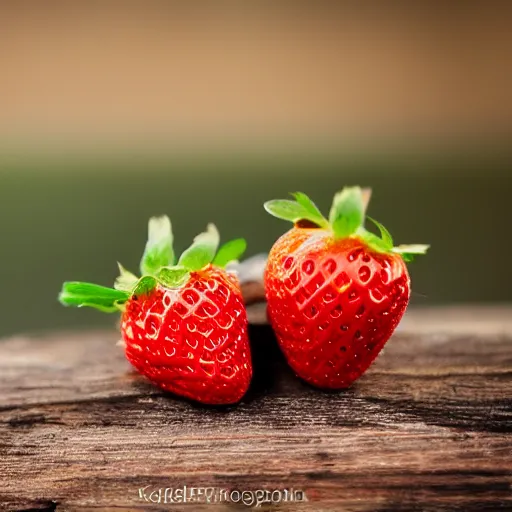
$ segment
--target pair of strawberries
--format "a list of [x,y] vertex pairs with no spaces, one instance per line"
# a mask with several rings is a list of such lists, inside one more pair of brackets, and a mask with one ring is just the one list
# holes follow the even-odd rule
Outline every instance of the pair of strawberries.
[[[336,194],[327,220],[304,193],[293,193],[294,200],[267,201],[265,208],[271,215],[293,222],[294,227],[276,241],[270,252],[264,277],[269,319],[288,362],[299,377],[319,388],[344,389],[362,375],[379,353],[401,319],[409,301],[410,282],[405,262],[428,250],[426,245],[395,246],[389,233],[382,225],[365,215],[370,192],[357,187],[349,187]],[[252,374],[247,318],[239,283],[235,274],[225,269],[227,264],[240,258],[247,246],[243,239],[233,240],[219,247],[219,233],[213,224],[195,238],[192,245],[175,261],[171,224],[167,216],[149,220],[149,236],[140,266],[142,277],[137,277],[120,266],[120,275],[112,288],[78,282],[65,282],[59,298],[62,304],[72,306],[90,306],[106,312],[122,311],[121,329],[127,360],[142,374],[163,389],[205,404],[229,404],[238,402],[248,390]],[[380,232],[380,236],[365,230],[365,217],[374,223]]]

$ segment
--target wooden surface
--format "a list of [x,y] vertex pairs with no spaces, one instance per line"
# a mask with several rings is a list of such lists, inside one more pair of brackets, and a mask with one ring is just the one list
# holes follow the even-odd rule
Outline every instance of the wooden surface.
[[283,361],[268,325],[261,325],[250,328],[256,375],[250,391],[241,404],[224,408],[202,407],[161,392],[130,371],[114,332],[64,333],[30,337],[20,336],[0,342],[0,502],[6,510],[148,510],[246,510],[246,506],[229,504],[191,505],[152,504],[144,500],[153,490],[189,486],[247,490],[292,488],[306,492],[307,503],[284,503],[271,510],[380,511],[512,511],[512,403],[511,399],[512,351],[512,308],[414,311],[409,313],[377,362],[348,392],[326,393],[312,389],[294,377]]

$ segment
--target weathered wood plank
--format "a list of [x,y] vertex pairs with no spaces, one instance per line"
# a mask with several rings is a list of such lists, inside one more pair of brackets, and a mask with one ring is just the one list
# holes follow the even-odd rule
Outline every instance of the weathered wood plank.
[[156,489],[187,486],[235,489],[303,489],[308,503],[283,503],[272,510],[398,511],[403,510],[512,510],[512,402],[510,395],[512,376],[512,338],[508,310],[477,326],[464,327],[463,314],[427,311],[410,314],[373,367],[351,389],[340,393],[323,393],[299,382],[285,364],[268,326],[253,326],[250,331],[256,373],[250,392],[237,407],[202,407],[161,392],[131,371],[112,332],[65,333],[35,337],[18,337],[0,342],[0,501],[5,509],[90,510],[145,510],[151,507],[163,510],[232,510],[235,504],[200,505],[151,504],[143,499]]

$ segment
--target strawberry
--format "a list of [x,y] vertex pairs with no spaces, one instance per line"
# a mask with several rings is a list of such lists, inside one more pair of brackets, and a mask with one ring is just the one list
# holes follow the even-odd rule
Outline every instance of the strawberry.
[[270,252],[264,278],[269,320],[275,332],[279,344],[288,362],[297,375],[312,385],[322,388],[339,389],[348,387],[366,371],[392,334],[408,305],[410,293],[410,281],[405,262],[412,260],[415,254],[425,254],[428,245],[394,246],[391,236],[384,226],[368,217],[379,229],[380,237],[364,229],[365,212],[371,191],[351,186],[335,195],[328,221],[304,193],[293,194],[295,200],[276,200],[265,203],[265,209],[274,216],[294,223],[294,227],[276,241]]
[[113,288],[78,282],[65,282],[59,298],[62,304],[70,306],[90,306],[106,312],[122,311],[121,329],[126,358],[138,371],[162,389],[205,404],[229,404],[238,402],[247,391],[252,375],[252,368],[248,336],[247,319],[240,287],[236,276],[224,269],[227,263],[240,257],[246,246],[244,239],[237,239],[227,243],[218,250],[219,235],[214,225],[210,224],[206,232],[197,236],[175,265],[171,224],[167,217],[151,218],[149,225],[149,237],[140,266],[142,277],[138,278],[119,265],[120,273]]

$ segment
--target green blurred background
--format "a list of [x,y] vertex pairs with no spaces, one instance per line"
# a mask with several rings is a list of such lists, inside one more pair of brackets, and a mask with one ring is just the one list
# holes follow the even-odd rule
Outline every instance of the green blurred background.
[[370,214],[389,228],[398,243],[431,243],[431,252],[411,265],[414,305],[510,301],[512,278],[509,262],[512,185],[512,34],[510,27],[512,4],[477,2],[420,3],[374,2],[371,8],[352,2],[217,2],[141,1],[70,2],[29,0],[22,2],[0,2],[0,227],[1,253],[0,336],[39,330],[113,325],[115,318],[89,310],[64,309],[56,299],[63,280],[84,280],[110,285],[116,276],[116,261],[137,271],[150,216],[165,213],[173,220],[177,250],[181,250],[211,221],[216,223],[224,239],[246,236],[249,256],[267,250],[288,225],[265,214],[262,202],[299,190],[308,193],[326,213],[334,193],[347,183],[373,187]]
[[195,158],[189,157],[71,159],[44,158],[37,160],[3,162],[0,174],[0,229],[2,244],[1,334],[63,327],[111,325],[113,318],[95,311],[64,309],[55,300],[63,280],[87,280],[110,286],[117,274],[116,260],[136,272],[146,238],[147,220],[151,215],[168,213],[173,221],[177,250],[184,249],[209,220],[216,223],[224,240],[244,235],[248,240],[248,255],[267,250],[288,225],[265,214],[261,204],[267,199],[286,196],[289,191],[302,190],[308,193],[327,214],[333,193],[346,183],[373,186],[374,193],[369,213],[387,226],[398,243],[428,242],[432,244],[431,253],[410,265],[413,287],[413,305],[510,300],[511,277],[508,256],[512,248],[508,210],[512,187],[511,160],[505,156],[490,158],[469,158],[467,154],[390,156],[318,155],[259,157],[252,155]]

